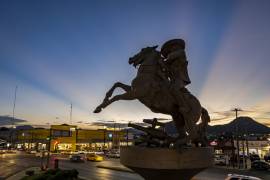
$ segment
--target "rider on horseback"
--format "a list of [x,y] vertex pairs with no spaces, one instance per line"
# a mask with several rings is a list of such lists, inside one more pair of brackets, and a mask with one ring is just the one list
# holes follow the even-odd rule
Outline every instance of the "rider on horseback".
[[187,58],[186,60],[185,45],[185,41],[181,39],[173,39],[168,41],[163,45],[161,49],[161,53],[164,58],[164,62],[166,69],[168,75],[171,83],[171,89],[172,93],[177,100],[179,104],[179,108],[182,113],[186,113],[190,111],[190,107],[188,105],[186,100],[185,99],[184,94],[188,92],[185,86],[191,83],[188,73],[187,67],[188,63]]

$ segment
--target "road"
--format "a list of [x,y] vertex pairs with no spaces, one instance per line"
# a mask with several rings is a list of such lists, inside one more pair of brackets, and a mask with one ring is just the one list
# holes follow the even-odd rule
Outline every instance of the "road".
[[29,167],[35,166],[39,166],[40,164],[40,160],[32,155],[19,152],[15,154],[1,154],[0,157],[0,179],[4,179],[4,177],[7,177],[13,174]]
[[[132,173],[117,171],[106,169],[96,167],[97,165],[102,163],[102,165],[109,166],[115,166],[120,165],[119,160],[106,160],[102,162],[90,162],[88,161],[84,163],[74,163],[67,160],[59,160],[59,167],[65,169],[77,169],[79,172],[79,176],[80,176],[86,179],[97,180],[119,180],[123,179],[128,180],[140,180],[142,179],[138,174]],[[16,154],[6,154],[0,155],[0,179],[3,179],[17,172],[33,166],[40,166],[41,162],[41,158],[35,157],[34,155],[22,153],[21,151]],[[50,162],[51,162],[50,166],[53,167],[52,163],[53,157]]]
[[[96,162],[74,163],[67,160],[60,160],[59,165],[60,168],[69,169],[76,169],[79,171],[79,175],[85,179],[94,180],[143,180],[140,176],[134,173],[125,172],[112,170],[108,169],[98,168],[95,166],[99,165],[111,167],[121,167],[119,160],[113,159],[108,159],[102,162]],[[0,155],[0,179],[8,176],[24,169],[28,167],[36,166],[40,166],[41,159],[29,154],[21,153],[15,154],[8,154]],[[259,177],[266,180],[270,178],[270,172],[255,171],[247,170],[237,170],[222,168],[213,167],[206,170],[195,176],[192,180],[219,180],[224,179],[230,173],[242,174],[254,176]]]
[[68,160],[60,160],[59,167],[62,168],[67,169],[71,169],[76,168],[78,171],[80,176],[85,179],[98,180],[122,180],[120,179],[127,180],[144,180],[138,174],[126,172],[111,170],[110,169],[98,168],[95,166],[100,165],[101,165],[109,167],[117,167],[121,166],[118,160],[113,159],[109,159],[102,162],[92,162],[88,161],[84,163],[77,163],[71,162]]

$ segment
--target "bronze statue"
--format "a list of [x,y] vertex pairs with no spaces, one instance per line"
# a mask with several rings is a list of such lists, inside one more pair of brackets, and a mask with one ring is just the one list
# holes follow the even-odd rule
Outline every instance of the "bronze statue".
[[[146,106],[156,113],[161,113],[171,115],[179,134],[176,142],[181,145],[186,143],[190,140],[195,143],[205,143],[203,134],[210,119],[206,109],[202,108],[198,99],[189,92],[185,87],[187,85],[191,83],[189,78],[187,69],[188,61],[186,60],[185,47],[185,42],[181,39],[174,39],[165,43],[162,47],[160,52],[156,50],[157,46],[143,48],[139,53],[129,59],[129,63],[135,67],[138,67],[137,75],[133,80],[130,86],[119,82],[115,83],[111,89],[107,93],[102,103],[93,112],[98,113],[112,103],[119,100],[132,100],[137,99]],[[114,91],[118,87],[123,89],[126,93],[111,97]],[[201,119],[202,123],[196,124]]]

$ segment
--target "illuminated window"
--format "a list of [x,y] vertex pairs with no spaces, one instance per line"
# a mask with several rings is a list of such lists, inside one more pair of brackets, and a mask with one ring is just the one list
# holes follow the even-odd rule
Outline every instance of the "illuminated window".
[[72,136],[72,133],[70,131],[64,130],[53,130],[53,136],[56,137],[68,137]]

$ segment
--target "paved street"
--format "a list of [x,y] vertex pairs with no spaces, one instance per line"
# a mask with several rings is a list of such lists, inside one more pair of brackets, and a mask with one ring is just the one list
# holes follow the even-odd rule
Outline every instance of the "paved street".
[[[109,159],[102,162],[93,162],[77,163],[73,163],[68,160],[60,160],[59,167],[66,169],[71,169],[75,168],[79,171],[79,175],[86,179],[95,180],[143,180],[140,176],[134,173],[125,172],[112,170],[108,169],[98,168],[95,166],[99,165],[111,167],[121,167],[119,160],[115,159]],[[32,166],[40,166],[40,161],[41,159],[29,154],[21,153],[15,154],[8,154],[0,155],[0,178],[4,179],[4,178],[17,172]],[[224,179],[228,173],[232,173],[243,174],[247,175],[256,176],[266,180],[266,179],[270,179],[270,172],[253,171],[235,170],[230,170],[223,168],[209,168],[196,176],[192,180],[217,180]]]
[[[88,162],[90,161],[83,163],[73,163],[68,160],[60,160],[59,164],[60,168],[68,169],[72,169],[76,168],[79,172],[79,175],[86,179],[97,180],[103,179],[114,180],[124,179],[129,180],[138,180],[142,179],[139,175],[132,173],[117,171],[107,169],[99,168],[95,167],[99,164],[105,165],[108,166],[118,166],[120,165],[119,160],[107,160],[103,162]],[[4,178],[28,167],[35,166],[40,166],[41,160],[41,158],[38,158],[33,155],[22,153],[19,153],[15,154],[8,154],[0,155],[0,179],[4,179]]]
[[106,160],[102,162],[92,162],[88,161],[84,163],[74,163],[67,160],[62,160],[60,163],[60,168],[70,169],[75,168],[79,171],[79,175],[86,179],[97,180],[117,180],[121,179],[130,180],[138,180],[142,179],[140,176],[134,173],[124,172],[107,169],[101,168],[97,168],[96,166],[101,164],[108,167],[114,166],[121,166],[119,162],[119,160],[111,159],[110,160]]
[[17,154],[1,154],[0,157],[0,179],[2,179],[17,172],[32,166],[39,166],[40,164],[40,160],[32,155],[27,154],[18,152]]

